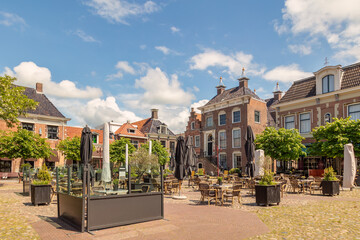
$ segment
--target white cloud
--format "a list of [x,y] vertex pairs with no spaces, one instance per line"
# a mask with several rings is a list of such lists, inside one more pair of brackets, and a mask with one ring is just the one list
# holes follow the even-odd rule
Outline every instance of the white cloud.
[[124,24],[129,24],[125,19],[126,19],[132,16],[138,16],[152,13],[160,10],[160,6],[155,3],[156,2],[151,1],[147,1],[143,4],[139,4],[134,2],[130,2],[123,0],[90,0],[84,3],[94,9],[94,13],[104,18],[112,23],[116,22]]
[[141,44],[143,45],[140,45],[140,49],[144,50],[144,48],[145,50],[147,46],[145,44]]
[[[205,49],[203,53],[198,54],[194,56],[190,59],[190,69],[205,70],[211,67],[215,67],[224,68],[226,72],[230,75],[234,77],[239,77],[242,73],[242,68],[245,67],[246,71],[246,75],[261,75],[265,70],[265,68],[261,68],[257,63],[253,63],[253,56],[250,54],[246,54],[243,52],[236,52],[232,54],[228,55],[216,50],[212,49]],[[209,73],[212,74],[211,70]]]
[[19,16],[17,14],[0,11],[0,25],[3,25],[8,27],[11,26],[16,25],[25,26],[26,24],[25,20]]
[[135,81],[135,87],[144,89],[145,92],[142,98],[141,103],[171,105],[189,105],[194,96],[191,92],[187,92],[182,89],[179,82],[176,74],[171,75],[170,80],[166,73],[162,72],[160,68],[156,68],[149,68],[145,76]]
[[50,96],[65,98],[77,98],[81,99],[96,98],[102,96],[102,91],[98,88],[87,86],[83,89],[77,88],[74,82],[68,80],[64,80],[59,83],[57,83],[51,80],[51,73],[49,69],[45,67],[38,67],[35,63],[31,62],[22,62],[12,70],[6,66],[4,73],[17,78],[16,84],[20,85],[34,88],[37,82],[44,83],[43,87],[44,93]]
[[263,76],[264,79],[272,81],[278,81],[286,83],[296,81],[294,80],[299,80],[299,79],[308,77],[313,76],[313,73],[307,72],[305,72],[300,69],[298,64],[290,64],[292,65],[284,66],[279,66],[265,73]]
[[168,55],[170,54],[175,55],[181,55],[181,54],[173,50],[172,50],[165,46],[155,46],[155,49],[162,52],[163,54]]
[[97,40],[93,37],[87,34],[82,30],[79,29],[75,31],[72,33],[76,36],[77,36],[83,40],[83,41],[88,42],[99,42],[97,43],[101,42]]
[[170,28],[173,34],[174,33],[180,32],[180,29],[174,26],[173,26]]
[[293,44],[295,45],[290,45],[288,46],[291,52],[302,55],[307,55],[311,54],[312,51],[311,46],[308,46],[300,44]]
[[274,27],[279,33],[290,32],[296,37],[300,34],[307,34],[308,37],[312,38],[316,38],[320,37],[326,40],[330,47],[336,51],[334,57],[338,59],[360,60],[360,1],[356,0],[348,0],[344,1],[332,0],[287,0],[285,3],[285,7],[283,10],[283,22],[280,24],[276,22]]
[[115,67],[118,71],[117,73],[113,74],[107,76],[107,80],[112,80],[117,78],[121,79],[123,77],[124,73],[129,73],[127,74],[135,75],[137,73],[133,67],[126,61],[118,61]]

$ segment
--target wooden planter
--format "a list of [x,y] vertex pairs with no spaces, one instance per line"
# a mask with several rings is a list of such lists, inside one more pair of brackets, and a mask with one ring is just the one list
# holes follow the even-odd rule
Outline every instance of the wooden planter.
[[32,183],[31,188],[31,200],[32,204],[36,206],[40,204],[50,204],[51,200],[51,185],[33,185]]
[[339,195],[340,192],[339,181],[322,181],[322,191],[323,195],[331,195],[329,196]]
[[256,201],[257,205],[263,205],[267,206],[270,204],[275,204],[279,205],[280,201],[280,185],[255,185],[255,189]]

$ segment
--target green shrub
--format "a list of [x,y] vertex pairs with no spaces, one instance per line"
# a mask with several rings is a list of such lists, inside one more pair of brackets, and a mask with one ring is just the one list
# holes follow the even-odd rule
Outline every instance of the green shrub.
[[204,174],[204,170],[203,169],[199,169],[197,174],[200,176],[203,176]]
[[327,181],[338,181],[338,178],[336,178],[336,173],[332,167],[331,167],[324,169],[324,179],[322,180]]
[[102,168],[101,170],[100,168],[96,170],[96,173],[102,173]]
[[25,164],[21,164],[20,168],[22,171],[25,167],[25,169],[29,169],[33,166],[29,163],[23,163]]
[[223,178],[221,177],[219,177],[217,178],[219,183],[223,181]]
[[266,170],[265,170],[264,174],[261,179],[259,183],[259,185],[276,185],[276,183],[274,181],[274,177],[273,179],[274,174],[273,172]]
[[113,179],[113,183],[114,185],[118,185],[119,183],[119,179],[115,178],[117,179]]
[[45,164],[43,164],[37,175],[37,180],[34,180],[33,184],[38,185],[45,185],[49,184],[52,179],[51,175],[47,168]]
[[240,173],[241,173],[241,170],[238,168],[233,168],[229,170],[229,174]]

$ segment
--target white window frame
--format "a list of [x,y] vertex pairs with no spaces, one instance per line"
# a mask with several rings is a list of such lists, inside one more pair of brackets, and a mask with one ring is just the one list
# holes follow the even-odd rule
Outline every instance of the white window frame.
[[[335,89],[335,75],[333,74],[329,74],[327,75],[323,77],[322,77],[321,81],[322,85],[322,91],[323,95],[325,93],[329,93],[334,91]],[[324,91],[324,79],[327,78],[327,91]],[[333,89],[331,91],[330,86],[330,81],[329,77],[332,76],[333,78],[332,77],[333,82],[332,80],[332,85]]]
[[[219,149],[226,149],[227,145],[226,142],[227,140],[226,135],[226,131],[224,130],[220,131],[219,130],[218,135],[219,136],[218,143]],[[225,146],[223,147],[221,147],[221,134],[224,133],[225,139],[224,138],[225,142]]]
[[[160,134],[165,134],[166,136],[167,132],[167,126],[165,125],[160,125]],[[163,130],[164,128],[164,132]]]
[[[241,148],[241,129],[239,128],[235,128],[233,129],[232,130],[232,148],[237,148]],[[237,146],[234,145],[234,131],[236,131],[239,130],[240,132],[240,137],[239,135],[240,141],[240,146],[235,147]]]
[[[302,134],[310,133],[311,131],[311,112],[302,112],[304,113],[300,113],[299,116],[299,132]],[[302,122],[301,117],[301,115],[305,115],[303,114],[309,114],[309,119],[308,119],[310,123],[310,128],[308,132],[303,132],[301,128],[301,120]]]
[[[206,124],[205,122],[206,126],[207,127],[213,127],[214,126],[213,117],[214,116],[207,116],[206,119]],[[211,125],[208,125],[208,120],[209,118],[213,119],[211,121]]]
[[349,110],[351,106],[358,105],[360,105],[360,102],[356,102],[358,103],[355,103],[347,105],[347,112],[348,118],[350,115],[351,118],[349,119],[356,120],[360,120],[360,119],[352,119],[352,116],[350,114],[350,110]]
[[[254,110],[254,122],[256,123],[260,123],[261,121],[261,112],[257,110]],[[259,114],[259,121],[256,121],[255,114],[257,111]]]
[[200,135],[196,135],[195,138],[194,146],[197,148],[200,147]]
[[[220,113],[219,111],[218,118],[218,124],[219,126],[223,126],[226,125],[226,119],[227,121],[226,116],[226,112],[225,111],[221,111]],[[221,115],[225,115],[225,123],[223,124],[221,124],[220,116],[223,116]]]
[[[240,123],[241,121],[241,113],[240,108],[235,108],[234,110],[233,108],[232,115],[232,123]],[[235,122],[234,119],[234,114],[235,112],[239,112],[240,113],[240,117],[239,121]]]
[[[332,119],[331,113],[327,112],[329,113],[325,113],[324,116],[324,125],[327,123],[331,123]],[[329,115],[329,121],[326,121],[327,116],[326,118],[326,116]]]
[[93,131],[92,136],[96,136],[96,143],[94,144],[99,144],[99,134],[95,132],[94,133]]
[[[241,157],[242,157],[241,154],[241,152],[233,152],[232,157],[232,167],[235,168],[241,168],[241,166],[236,166],[238,165],[234,163],[236,163],[236,159],[235,156],[238,155]],[[242,163],[242,158],[241,161]]]
[[[293,114],[294,115],[290,115],[284,116],[284,128],[287,129],[295,129],[295,115]],[[293,121],[294,127],[292,128],[287,128],[286,123],[287,125],[287,121],[285,120],[289,117],[293,117],[294,118]]]
[[195,122],[193,120],[190,125],[191,130],[194,130],[195,128]]
[[226,167],[228,167],[227,164],[227,156],[226,155],[228,154],[224,153],[219,153],[219,164],[221,167],[221,156],[225,156],[225,159]]

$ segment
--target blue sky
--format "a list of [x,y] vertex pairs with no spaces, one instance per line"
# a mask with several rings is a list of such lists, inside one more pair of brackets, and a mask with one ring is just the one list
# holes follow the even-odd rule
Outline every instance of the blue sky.
[[246,76],[250,78],[249,85],[262,98],[269,98],[278,80],[282,90],[287,90],[292,81],[309,76],[323,66],[326,56],[330,65],[348,65],[360,60],[360,1],[352,0],[343,1],[329,0],[244,1],[234,0],[221,1],[209,0],[134,1],[116,0],[32,1],[3,1],[0,7],[0,47],[1,51],[0,73],[17,77],[19,85],[34,87],[36,82],[43,82],[45,94],[51,99],[64,115],[72,119],[68,124],[79,126],[85,125],[96,126],[106,121],[124,122],[128,120],[134,121],[150,116],[150,108],[159,108],[159,117],[176,133],[184,131],[190,107],[199,107],[215,95],[220,75],[228,89],[237,86],[242,67],[246,68]]

